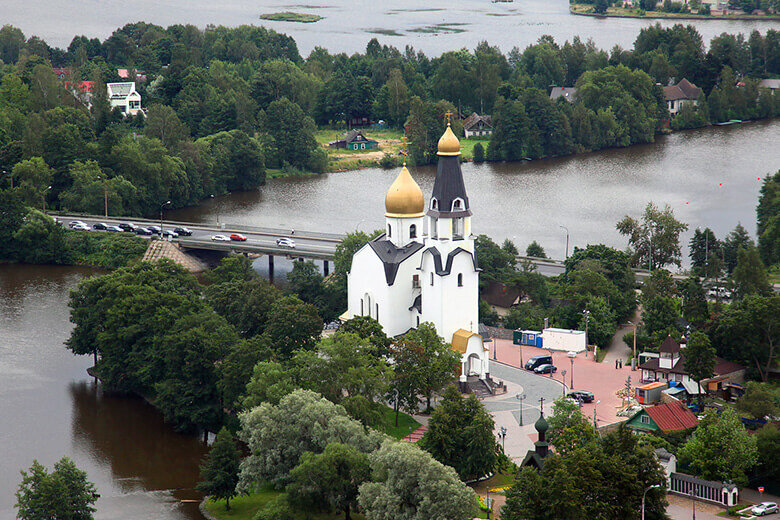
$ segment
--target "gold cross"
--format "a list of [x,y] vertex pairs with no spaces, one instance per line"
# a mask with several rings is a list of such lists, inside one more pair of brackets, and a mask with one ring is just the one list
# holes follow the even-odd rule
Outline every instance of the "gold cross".
[[447,124],[450,125],[451,123],[451,117],[453,114],[453,112],[449,110],[445,113],[447,120]]
[[407,145],[408,143],[406,135],[403,135],[401,140],[402,146],[402,151],[403,155],[408,155],[407,150]]

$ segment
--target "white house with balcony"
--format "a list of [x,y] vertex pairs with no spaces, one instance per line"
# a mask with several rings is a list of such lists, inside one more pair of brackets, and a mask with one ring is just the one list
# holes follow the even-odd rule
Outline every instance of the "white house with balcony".
[[131,115],[135,115],[142,111],[141,104],[141,96],[136,90],[136,82],[122,82],[120,83],[109,83],[106,85],[108,98],[112,109],[116,108],[120,108],[125,116]]

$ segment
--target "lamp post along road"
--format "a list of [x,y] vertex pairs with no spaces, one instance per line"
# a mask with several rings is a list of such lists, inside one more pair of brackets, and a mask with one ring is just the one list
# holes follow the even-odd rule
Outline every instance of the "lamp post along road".
[[[576,353],[572,351],[569,351],[567,355],[569,357],[571,365],[570,376],[570,389],[573,390],[573,366],[574,360],[576,356]],[[586,350],[587,348],[587,343],[586,345]]]
[[641,516],[641,520],[645,520],[645,501],[646,495],[648,491],[655,488],[659,488],[661,486],[656,484],[657,485],[653,485],[649,486],[644,490],[642,499]]
[[162,237],[163,217],[163,211],[164,207],[172,203],[169,199],[168,201],[167,201],[160,206],[160,236]]
[[562,225],[558,226],[566,231],[566,241],[565,258],[568,259],[569,238],[569,232],[568,228]]
[[516,394],[516,398],[520,401],[520,410],[519,425],[523,427],[523,401],[526,397],[526,395],[524,394]]

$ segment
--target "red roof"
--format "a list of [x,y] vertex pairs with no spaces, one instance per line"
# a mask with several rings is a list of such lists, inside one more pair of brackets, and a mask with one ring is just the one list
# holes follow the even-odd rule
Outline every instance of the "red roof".
[[695,414],[680,402],[672,402],[648,407],[644,409],[659,428],[664,432],[675,431],[696,427],[699,422]]
[[69,89],[72,88],[81,92],[86,93],[92,92],[95,82],[93,81],[79,81],[75,82],[67,81],[64,86]]

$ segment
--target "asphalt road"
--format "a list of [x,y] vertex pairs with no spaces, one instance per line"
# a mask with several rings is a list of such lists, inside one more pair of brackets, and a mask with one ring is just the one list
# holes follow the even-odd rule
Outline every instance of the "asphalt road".
[[[185,226],[193,232],[192,236],[179,238],[182,244],[188,247],[197,247],[196,242],[202,242],[209,246],[208,248],[223,246],[227,249],[246,250],[250,251],[257,248],[276,251],[277,253],[295,257],[297,252],[302,254],[311,253],[325,255],[333,255],[339,242],[333,239],[289,233],[272,233],[213,227],[193,225]],[[139,226],[160,225],[159,222],[144,220],[118,219],[93,217],[80,217],[58,216],[58,220],[65,226],[75,220],[79,220],[91,227],[97,223],[103,223],[109,225],[117,225],[122,222],[131,222]],[[213,236],[218,234],[228,236],[234,233],[240,233],[248,239],[243,241],[220,242],[211,240]],[[286,237],[293,239],[295,243],[295,248],[286,248],[277,246],[276,239]],[[163,230],[172,229],[178,225],[163,223]]]
[[[541,399],[545,399],[543,404],[546,417],[552,412],[552,402],[563,394],[563,385],[557,380],[528,371],[490,360],[490,373],[493,378],[516,384],[522,388],[521,394],[525,395],[522,408],[523,425],[533,424],[539,417],[542,404]],[[519,392],[512,393],[508,392],[505,396],[497,397],[482,402],[489,411],[511,411],[516,420],[520,423],[520,402],[515,395]]]

